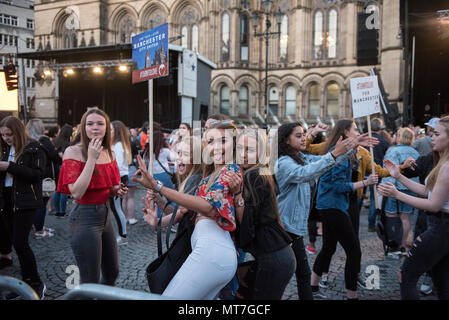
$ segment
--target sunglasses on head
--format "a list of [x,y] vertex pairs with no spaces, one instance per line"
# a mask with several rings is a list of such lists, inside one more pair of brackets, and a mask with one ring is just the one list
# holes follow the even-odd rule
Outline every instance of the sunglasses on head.
[[210,125],[221,124],[231,124],[235,121],[231,120],[226,120],[220,121],[222,120],[218,120],[211,122]]

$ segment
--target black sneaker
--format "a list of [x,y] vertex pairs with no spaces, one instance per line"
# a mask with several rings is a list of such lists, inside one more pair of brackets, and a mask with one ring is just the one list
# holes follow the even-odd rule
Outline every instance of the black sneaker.
[[323,274],[321,278],[321,281],[319,283],[319,287],[323,288],[324,289],[328,288],[329,284],[328,279],[328,274]]
[[6,257],[1,257],[0,260],[0,269],[6,268],[7,267],[12,266],[12,259],[4,258]]
[[366,277],[362,274],[358,276],[357,281],[358,286],[364,289],[367,289],[366,284]]
[[54,215],[59,218],[64,218],[66,214],[64,213],[59,212]]

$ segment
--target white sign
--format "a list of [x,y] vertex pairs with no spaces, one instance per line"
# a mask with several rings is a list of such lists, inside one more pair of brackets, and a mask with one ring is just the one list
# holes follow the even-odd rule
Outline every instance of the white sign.
[[352,98],[353,116],[354,118],[358,118],[363,117],[381,112],[379,99],[380,93],[377,76],[371,76],[367,77],[354,78],[350,79],[351,94]]
[[198,68],[197,61],[197,54],[192,51],[184,49],[183,51],[182,76],[182,95],[194,98],[196,98],[197,94],[197,66]]

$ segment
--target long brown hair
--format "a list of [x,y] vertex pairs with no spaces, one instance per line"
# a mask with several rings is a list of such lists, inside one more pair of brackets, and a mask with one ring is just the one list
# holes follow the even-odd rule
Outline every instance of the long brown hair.
[[117,144],[115,143],[121,142],[123,146],[124,152],[123,156],[127,161],[128,165],[132,163],[132,156],[130,142],[130,134],[129,130],[124,123],[119,120],[112,121],[112,125],[114,129],[114,135],[112,138],[112,144]]
[[354,122],[353,119],[340,119],[330,133],[321,152],[321,154],[325,154],[334,146],[335,146],[341,136],[344,139],[348,138],[347,137],[345,133],[346,130],[350,130]]
[[[13,134],[14,138],[15,158],[14,156],[15,162],[22,153],[25,147],[32,139],[27,133],[25,126],[20,119],[13,116],[8,116],[3,119],[0,123],[0,128],[5,127],[11,130]],[[0,141],[0,145],[2,150],[9,150],[10,148],[3,140],[1,137]]]
[[[439,157],[438,162],[432,171],[429,173],[428,177],[427,186],[426,184],[427,189],[432,190],[434,187],[436,183],[439,172],[441,168],[445,163],[449,161],[449,142],[445,150],[441,152]],[[439,124],[445,127],[446,134],[449,138],[449,116],[448,116],[441,118],[438,123]]]
[[103,148],[107,151],[110,157],[111,161],[113,160],[111,144],[111,137],[110,120],[108,115],[104,111],[94,108],[96,109],[91,109],[85,112],[81,120],[77,136],[75,141],[79,141],[81,145],[82,155],[85,160],[87,160],[88,152],[88,148],[90,141],[87,135],[86,131],[86,127],[87,117],[92,114],[97,114],[101,116],[105,119],[106,125],[105,136],[103,137],[102,144]]

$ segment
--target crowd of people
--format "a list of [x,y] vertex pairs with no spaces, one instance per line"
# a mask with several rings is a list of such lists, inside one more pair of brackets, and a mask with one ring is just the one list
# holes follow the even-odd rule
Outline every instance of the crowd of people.
[[[343,247],[346,257],[344,276],[347,300],[358,300],[357,289],[367,284],[361,269],[362,250],[359,239],[360,211],[365,200],[369,199],[368,232],[378,231],[377,223],[384,223],[386,255],[405,258],[397,275],[402,299],[419,299],[417,284],[419,277],[425,274],[431,279],[440,299],[449,298],[449,128],[449,117],[433,118],[426,123],[426,133],[415,127],[401,128],[391,136],[380,118],[371,119],[372,136],[363,132],[352,119],[340,119],[332,129],[321,122],[309,128],[302,123],[282,124],[268,135],[265,130],[237,127],[227,115],[216,114],[209,117],[200,136],[194,135],[189,124],[183,122],[174,133],[155,122],[153,136],[149,137],[148,122],[140,128],[129,128],[119,120],[111,121],[106,113],[97,108],[91,108],[83,116],[78,126],[65,125],[61,128],[46,131],[41,120],[32,118],[25,126],[17,117],[6,117],[0,123],[2,158],[0,162],[0,193],[1,207],[0,232],[0,268],[12,265],[12,247],[16,251],[24,280],[43,298],[46,288],[40,278],[35,257],[28,243],[28,236],[32,229],[36,238],[52,237],[56,231],[45,226],[45,214],[50,211],[58,217],[65,217],[68,197],[76,201],[69,214],[70,244],[79,269],[82,283],[101,283],[114,286],[119,273],[118,245],[127,243],[127,226],[137,223],[134,206],[137,185],[147,189],[143,202],[144,220],[151,226],[176,226],[167,232],[176,232],[175,241],[185,241],[190,253],[161,295],[181,299],[241,299],[236,271],[249,253],[256,263],[249,299],[281,300],[288,283],[295,274],[299,300],[327,299],[320,289],[329,287],[328,274],[338,243]],[[321,249],[315,245],[318,229],[323,237]],[[313,266],[309,265],[308,254],[317,254]],[[154,161],[148,161],[151,142]],[[422,292],[428,293],[432,286],[429,282]],[[199,153],[201,162],[194,159]],[[412,213],[416,218],[410,223]]]

